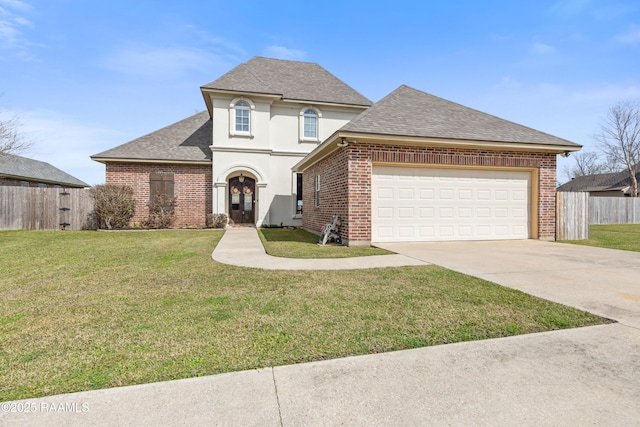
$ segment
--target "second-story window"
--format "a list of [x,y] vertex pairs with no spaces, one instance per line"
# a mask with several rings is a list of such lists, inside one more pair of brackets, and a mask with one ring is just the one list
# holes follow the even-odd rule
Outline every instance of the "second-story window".
[[253,137],[253,123],[255,108],[254,103],[245,98],[237,98],[230,102],[229,128],[230,136],[236,136]]
[[300,140],[305,141],[320,142],[320,120],[322,116],[321,112],[317,109],[312,107],[305,107],[300,112]]
[[304,112],[304,138],[317,139],[318,135],[318,117],[316,112],[309,109]]
[[250,129],[250,109],[249,104],[243,101],[241,101],[235,104],[235,128],[236,132],[240,132],[249,133]]

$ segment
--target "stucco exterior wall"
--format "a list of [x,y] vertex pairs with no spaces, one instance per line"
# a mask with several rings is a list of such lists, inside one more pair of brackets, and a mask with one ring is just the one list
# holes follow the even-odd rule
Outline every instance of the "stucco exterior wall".
[[[228,203],[228,180],[232,177],[242,174],[256,180],[256,225],[269,224],[277,224],[301,226],[303,221],[296,215],[296,180],[291,168],[315,148],[321,142],[364,110],[364,107],[340,107],[275,101],[271,98],[262,98],[258,96],[245,96],[244,99],[253,103],[255,108],[252,113],[253,127],[253,136],[232,136],[230,130],[230,103],[238,97],[217,95],[212,99],[213,111],[213,142],[212,146],[213,208],[214,213],[227,213],[229,208]],[[305,141],[300,139],[300,112],[307,107],[312,107],[320,112],[318,141]]]
[[[420,147],[357,143],[335,152],[305,171],[304,180],[304,204],[303,227],[319,233],[323,225],[329,221],[335,212],[343,216],[343,225],[340,231],[342,239],[350,245],[368,245],[371,241],[371,176],[374,163],[392,163],[422,165],[444,165],[464,167],[510,168],[536,169],[538,173],[538,182],[533,184],[538,193],[537,222],[538,238],[542,240],[555,240],[555,213],[556,155],[548,153],[504,152],[453,148]],[[321,203],[319,207],[313,206],[314,177],[319,174],[321,184]]]
[[141,163],[124,163],[108,162],[106,166],[106,184],[131,186],[134,190],[134,195],[136,202],[136,212],[131,222],[140,225],[148,219],[149,189],[149,175],[153,172],[170,172],[174,174],[174,195],[177,199],[175,211],[175,218],[174,227],[204,227],[206,223],[206,215],[212,212],[211,207],[212,184],[211,169],[210,165],[155,164]]

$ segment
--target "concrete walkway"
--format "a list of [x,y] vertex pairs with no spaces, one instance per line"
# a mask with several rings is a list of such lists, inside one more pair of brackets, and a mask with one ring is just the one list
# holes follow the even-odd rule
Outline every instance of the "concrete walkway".
[[[640,312],[640,301],[633,303],[640,290],[636,255],[618,251],[607,253],[585,250],[577,246],[527,241],[511,243],[490,242],[449,244],[424,244],[408,247],[395,247],[408,257],[474,271],[480,276],[527,291],[531,289],[570,305],[593,306],[622,323],[463,343],[240,372],[213,376],[55,396],[0,404],[0,426],[206,425],[237,426],[433,425],[466,426],[640,425],[640,330],[634,320]],[[579,274],[587,263],[596,272]],[[623,264],[616,269],[615,259]]]
[[267,254],[255,228],[249,227],[227,228],[223,237],[216,247],[212,255],[213,260],[221,263],[239,266],[273,270],[328,270],[361,269],[408,266],[413,265],[426,265],[426,262],[402,255],[396,254],[346,258],[316,259],[298,259],[275,257]]

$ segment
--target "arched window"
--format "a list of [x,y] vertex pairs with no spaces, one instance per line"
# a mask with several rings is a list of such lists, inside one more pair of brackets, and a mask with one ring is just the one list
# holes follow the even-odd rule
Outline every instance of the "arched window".
[[318,117],[316,112],[310,109],[305,111],[304,116],[304,138],[313,138],[317,139],[318,133]]
[[230,136],[253,136],[253,125],[252,121],[253,111],[255,110],[255,106],[249,99],[237,98],[230,103]]
[[244,132],[248,133],[250,130],[250,108],[248,103],[242,101],[235,104],[235,128],[236,132]]
[[300,140],[305,141],[312,141],[316,142],[319,141],[321,112],[315,108],[309,107],[301,109],[300,116]]

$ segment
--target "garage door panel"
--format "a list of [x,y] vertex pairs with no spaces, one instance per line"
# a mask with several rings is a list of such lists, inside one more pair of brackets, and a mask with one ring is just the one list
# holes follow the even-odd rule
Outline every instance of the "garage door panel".
[[378,217],[379,219],[384,220],[384,219],[393,220],[394,216],[392,207],[378,207],[377,209]]
[[393,167],[374,167],[373,176],[372,240],[381,242],[402,241],[521,239],[529,238],[529,225],[531,173],[526,171],[510,171]]
[[387,199],[392,200],[394,196],[394,189],[391,187],[382,187],[377,189],[377,197],[380,199]]
[[435,216],[435,211],[433,207],[420,207],[419,212],[421,220],[422,219],[433,219]]

